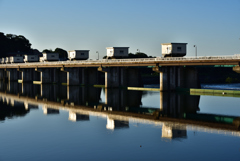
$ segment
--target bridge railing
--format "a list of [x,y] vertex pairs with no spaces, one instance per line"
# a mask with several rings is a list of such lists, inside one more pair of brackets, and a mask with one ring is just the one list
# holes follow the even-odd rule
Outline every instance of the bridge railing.
[[131,63],[136,62],[142,63],[146,62],[165,61],[190,61],[209,60],[239,60],[240,62],[240,54],[234,54],[236,55],[226,56],[210,56],[192,57],[165,57],[147,58],[128,59],[111,59],[93,60],[87,60],[69,61],[63,61],[45,62],[39,62],[23,63],[7,64],[3,64],[4,66],[19,65],[25,64],[34,65],[40,65],[47,64],[56,65],[73,64],[71,65],[78,64],[86,64],[105,63],[116,63],[127,62]]

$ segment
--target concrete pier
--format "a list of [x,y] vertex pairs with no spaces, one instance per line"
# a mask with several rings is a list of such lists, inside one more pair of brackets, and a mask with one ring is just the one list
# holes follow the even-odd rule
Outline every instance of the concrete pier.
[[127,87],[129,86],[134,87],[141,87],[142,85],[142,83],[140,73],[138,69],[136,68],[132,68],[118,67],[104,68],[100,67],[99,66],[98,71],[105,72],[105,88],[110,88]]
[[33,68],[27,68],[25,69],[18,69],[18,70],[21,74],[21,79],[22,83],[30,82],[34,82],[33,81],[38,79],[37,74],[40,74],[36,72],[35,71]]
[[0,69],[0,80],[5,80],[6,74],[5,70],[4,69]]
[[56,73],[56,70],[58,69],[54,68],[35,68],[35,71],[40,72],[40,83],[43,84],[47,84],[55,82],[58,82],[58,77]]
[[198,73],[196,68],[190,67],[184,68],[186,67],[180,67],[174,66],[172,67],[155,67],[154,66],[153,71],[161,73],[160,74],[160,91],[169,91],[176,90],[177,87],[182,88],[199,88],[200,86],[199,80],[198,77]]
[[6,74],[8,79],[8,82],[13,81],[17,81],[18,79],[18,72],[16,68],[7,68],[9,69],[4,69],[6,70]]
[[13,94],[18,94],[19,93],[20,85],[16,82],[8,82],[7,85],[6,91]]
[[100,76],[100,72],[99,74],[98,68],[93,67],[91,68],[80,68],[80,77],[81,81],[80,83],[84,85],[90,85],[90,86],[94,85],[99,84]]
[[70,85],[80,85],[80,79],[79,74],[80,76],[79,68],[61,68],[62,73],[63,72],[66,72],[67,74],[67,83],[68,87]]

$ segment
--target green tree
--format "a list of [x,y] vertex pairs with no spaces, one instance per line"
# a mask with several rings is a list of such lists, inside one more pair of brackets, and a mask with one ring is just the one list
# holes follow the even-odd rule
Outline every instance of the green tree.
[[60,48],[56,48],[54,52],[57,53],[59,53],[59,58],[66,59],[68,58],[68,52],[67,51]]

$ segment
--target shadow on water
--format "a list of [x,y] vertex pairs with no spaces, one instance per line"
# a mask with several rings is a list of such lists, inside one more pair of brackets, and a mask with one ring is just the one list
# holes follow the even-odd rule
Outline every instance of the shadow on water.
[[[226,129],[237,130],[239,127],[239,118],[233,116],[229,116],[209,114],[202,114],[198,113],[199,107],[200,96],[193,96],[188,94],[168,92],[159,92],[158,104],[158,108],[148,107],[148,105],[142,104],[142,99],[146,92],[120,89],[110,89],[90,87],[54,85],[21,84],[16,82],[10,82],[6,84],[0,82],[1,115],[0,116],[2,120],[16,116],[24,116],[28,113],[30,109],[38,108],[38,104],[42,106],[44,114],[59,114],[59,109],[66,109],[69,113],[69,120],[74,121],[89,121],[89,112],[93,112],[100,114],[107,115],[107,123],[106,128],[109,129],[129,128],[129,119],[123,117],[131,117],[159,121],[166,121],[162,126],[162,136],[168,138],[186,137],[186,126],[176,124],[181,123],[188,123]],[[105,101],[102,101],[101,94],[103,92]]]

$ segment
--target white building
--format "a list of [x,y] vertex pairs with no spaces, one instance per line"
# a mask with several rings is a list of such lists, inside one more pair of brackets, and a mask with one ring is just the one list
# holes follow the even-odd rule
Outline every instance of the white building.
[[107,50],[107,57],[114,57],[119,58],[124,57],[128,57],[128,51],[129,47],[108,47],[106,48]]
[[73,51],[68,51],[68,58],[71,60],[87,60],[89,57],[89,50],[71,50]]
[[40,57],[40,62],[49,61],[59,61],[59,54],[57,53],[42,53],[43,55],[43,57]]
[[1,61],[2,64],[6,63],[5,62],[5,58],[2,58]]
[[24,55],[24,62],[38,62],[39,60],[39,56],[37,55]]
[[187,51],[186,47],[187,43],[163,43],[161,44],[162,46],[162,56],[167,57],[180,57],[185,56]]
[[21,56],[12,56],[8,58],[10,60],[7,60],[11,63],[23,63],[23,57]]

